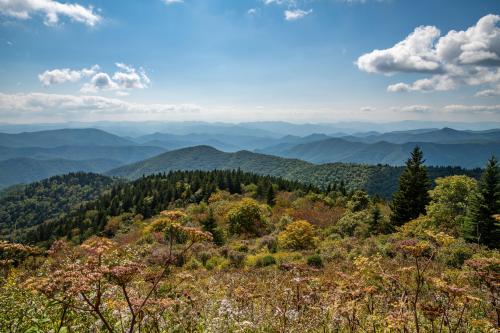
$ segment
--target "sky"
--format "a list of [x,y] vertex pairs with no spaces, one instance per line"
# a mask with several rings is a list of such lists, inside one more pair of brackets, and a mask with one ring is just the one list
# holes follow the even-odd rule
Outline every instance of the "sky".
[[356,120],[382,122],[405,120],[467,121],[500,121],[500,0],[167,0],[0,0],[0,123],[21,123],[111,120],[159,120],[172,121],[193,120],[230,122],[276,120],[295,122],[332,122]]

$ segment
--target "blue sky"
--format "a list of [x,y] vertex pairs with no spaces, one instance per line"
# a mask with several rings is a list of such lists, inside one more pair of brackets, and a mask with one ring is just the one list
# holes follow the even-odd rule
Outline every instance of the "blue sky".
[[500,120],[500,16],[500,2],[496,0],[364,0],[186,0],[182,1],[162,0],[66,0],[7,0],[0,3],[0,122],[44,122],[78,120],[202,120],[217,121],[284,120],[296,122],[332,122],[346,120],[392,121],[407,119],[478,121]]

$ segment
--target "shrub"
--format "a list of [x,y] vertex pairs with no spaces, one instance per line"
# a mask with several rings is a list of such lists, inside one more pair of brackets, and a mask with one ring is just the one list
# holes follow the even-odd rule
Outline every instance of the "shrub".
[[472,257],[474,253],[474,250],[462,240],[458,240],[447,246],[442,248],[437,255],[437,259],[439,260],[448,266],[456,268],[459,268],[463,266],[464,262]]
[[277,252],[278,242],[276,237],[275,236],[267,235],[261,239],[260,246],[261,248],[266,246],[270,253],[275,253]]
[[287,225],[284,231],[279,234],[278,239],[279,245],[284,248],[299,249],[308,249],[314,247],[314,229],[312,225],[308,222],[304,220],[298,220]]
[[307,258],[307,263],[309,266],[316,267],[318,268],[323,267],[323,262],[322,258],[319,254],[315,254],[313,255],[312,255]]
[[259,205],[255,200],[249,199],[248,198],[243,200],[237,205],[231,209],[227,214],[226,218],[229,224],[229,231],[233,234],[241,234],[246,233],[250,234],[259,235],[264,228],[265,221]]
[[372,216],[368,210],[354,212],[348,211],[339,221],[336,227],[337,233],[344,237],[351,237],[355,236],[362,237],[368,237],[370,233],[370,223],[372,220]]
[[353,212],[358,212],[367,209],[369,205],[369,198],[367,193],[363,191],[359,190],[355,192],[354,192],[347,205],[349,210]]
[[224,264],[225,260],[224,258],[217,256],[213,256],[206,262],[205,267],[206,269],[211,270],[212,270],[221,266]]
[[236,251],[243,252],[248,252],[249,250],[248,244],[244,243],[239,243],[241,244],[237,244],[237,246],[235,248]]
[[191,258],[185,265],[185,267],[190,270],[196,270],[202,267],[203,267],[202,263],[201,263],[197,260],[195,258]]
[[264,256],[258,257],[255,262],[255,266],[258,267],[264,267],[274,265],[276,264],[276,259],[271,255],[266,255]]
[[228,257],[230,265],[233,267],[238,268],[240,268],[244,266],[244,264],[246,257],[245,253],[244,253],[237,251],[229,251]]
[[452,176],[436,179],[436,187],[429,192],[431,199],[431,203],[426,207],[427,214],[437,226],[441,226],[445,228],[457,231],[461,229],[463,221],[468,209],[472,202],[472,198],[477,194],[477,183],[475,179],[461,175],[459,176]]
[[198,260],[204,265],[202,266],[206,266],[207,261],[212,257],[212,254],[210,252],[204,251],[202,252],[200,252],[197,256]]

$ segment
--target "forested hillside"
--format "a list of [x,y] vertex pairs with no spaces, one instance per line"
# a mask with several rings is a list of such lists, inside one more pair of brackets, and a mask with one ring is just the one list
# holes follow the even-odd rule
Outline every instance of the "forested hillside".
[[[290,191],[301,190],[305,192],[319,190],[307,185],[278,178],[245,173],[241,171],[179,171],[145,177],[132,182],[118,184],[94,201],[78,206],[59,217],[47,220],[43,223],[39,223],[36,228],[25,233],[19,240],[29,243],[48,244],[61,236],[81,241],[93,235],[108,232],[112,229],[111,217],[123,215],[129,220],[148,218],[157,214],[162,210],[194,203],[206,202],[212,194],[219,190],[227,191],[232,194],[242,193],[244,186],[254,184],[245,191],[254,191],[257,198],[274,200],[274,191]],[[32,221],[30,225],[35,225],[37,221]],[[18,202],[22,208],[24,202]],[[22,219],[30,217],[24,215]]]
[[6,189],[0,194],[0,238],[15,240],[22,237],[31,227],[36,226],[42,223],[57,219],[71,211],[98,197],[104,189],[108,188],[114,182],[111,178],[96,174],[84,173],[71,173],[65,175],[52,177],[39,182],[32,183],[27,185],[21,185]]
[[71,172],[77,172],[81,171],[90,172],[101,173],[118,166],[122,164],[121,162],[109,159],[97,159],[77,161],[73,160],[59,159],[40,160],[29,158],[17,158],[9,160],[0,161],[0,189],[16,184],[25,183],[29,183],[38,180],[57,175],[65,174]]
[[[106,174],[110,175],[135,179],[144,175],[175,170],[191,170],[240,169],[247,172],[274,176],[302,182],[325,188],[332,183],[344,183],[349,190],[363,189],[372,194],[376,194],[388,199],[394,191],[403,168],[384,165],[369,165],[336,163],[320,165],[316,165],[296,159],[289,159],[243,151],[235,153],[226,153],[207,146],[198,146],[165,153],[150,159],[112,170]],[[465,174],[476,178],[480,173],[480,169],[468,170],[457,167],[429,167],[429,173],[432,179],[455,174]]]

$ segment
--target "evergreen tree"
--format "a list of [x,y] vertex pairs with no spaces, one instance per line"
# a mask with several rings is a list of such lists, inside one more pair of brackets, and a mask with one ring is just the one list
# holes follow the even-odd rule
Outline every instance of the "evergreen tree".
[[430,188],[430,181],[427,174],[427,168],[422,164],[424,163],[422,150],[417,145],[412,152],[410,157],[406,163],[406,167],[399,180],[398,190],[394,193],[391,206],[392,209],[391,222],[394,226],[399,226],[413,219],[417,218],[420,214],[425,213],[425,208],[430,200],[428,192]]
[[269,188],[267,192],[266,198],[267,202],[268,205],[273,206],[275,203],[275,192],[273,186],[273,184],[270,184]]
[[382,215],[379,206],[376,204],[374,204],[372,209],[371,210],[371,217],[369,223],[369,230],[370,234],[374,234],[379,233],[381,228],[380,227],[382,220]]
[[203,230],[211,233],[213,237],[213,241],[216,245],[220,245],[219,246],[224,244],[224,235],[222,231],[218,228],[216,221],[213,214],[213,212],[210,208],[208,215],[206,219],[201,222],[203,226]]
[[478,193],[474,198],[466,220],[466,235],[468,239],[495,248],[500,248],[500,225],[495,216],[500,213],[500,168],[496,158],[492,157],[488,162],[485,170],[482,175],[478,185]]

